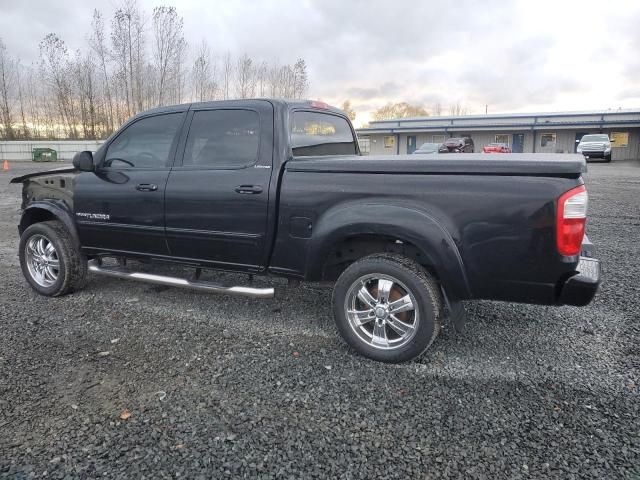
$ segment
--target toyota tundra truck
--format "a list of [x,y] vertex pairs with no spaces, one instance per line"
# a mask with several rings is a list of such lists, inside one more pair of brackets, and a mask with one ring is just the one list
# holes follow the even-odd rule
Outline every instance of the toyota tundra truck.
[[611,162],[612,152],[612,142],[607,134],[586,134],[580,139],[576,148],[576,152],[583,155],[586,159],[601,158],[606,162]]
[[[77,153],[71,167],[11,179],[24,185],[18,257],[28,284],[41,295],[58,296],[83,288],[88,273],[225,294],[265,298],[274,296],[274,288],[258,288],[249,279],[258,274],[333,285],[332,308],[338,331],[353,350],[375,360],[401,363],[422,354],[432,343],[443,325],[460,326],[464,316],[463,301],[486,299],[548,305],[586,306],[593,298],[600,282],[600,265],[585,235],[588,196],[582,176],[587,167],[581,155],[481,154],[361,156],[355,132],[346,114],[321,102],[269,100],[265,99],[198,103],[160,108],[140,113],[126,123],[94,152]],[[248,274],[243,285],[226,285],[201,279],[203,268]],[[157,268],[161,263],[178,264],[194,274],[182,277],[160,274]]]

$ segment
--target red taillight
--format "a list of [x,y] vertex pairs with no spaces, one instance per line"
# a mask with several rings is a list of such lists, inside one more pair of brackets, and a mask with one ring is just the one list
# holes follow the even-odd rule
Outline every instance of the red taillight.
[[556,236],[557,247],[560,254],[567,256],[574,256],[580,253],[585,230],[586,218],[588,202],[588,195],[585,187],[582,185],[572,189],[560,196],[557,205]]

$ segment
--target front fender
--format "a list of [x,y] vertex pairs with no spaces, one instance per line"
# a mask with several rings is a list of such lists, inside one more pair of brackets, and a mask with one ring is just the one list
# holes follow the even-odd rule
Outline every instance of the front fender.
[[53,200],[44,200],[30,203],[23,211],[18,229],[20,234],[37,219],[44,210],[62,222],[68,230],[77,246],[80,245],[79,237],[72,213],[64,202]]
[[[325,262],[334,246],[351,237],[365,235],[389,237],[413,244],[427,260],[427,263],[433,267],[449,296],[458,299],[467,299],[472,297],[464,265],[459,251],[451,235],[441,223],[427,212],[410,207],[368,202],[359,202],[354,204],[340,205],[328,210],[316,223],[307,253],[307,278],[319,278]],[[363,219],[363,211],[375,212],[375,216]]]

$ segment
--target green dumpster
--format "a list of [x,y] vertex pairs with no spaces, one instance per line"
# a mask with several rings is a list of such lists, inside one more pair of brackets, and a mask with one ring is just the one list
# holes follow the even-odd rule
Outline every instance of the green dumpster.
[[32,150],[32,160],[35,162],[53,162],[57,161],[57,151],[50,148],[46,148],[34,147]]

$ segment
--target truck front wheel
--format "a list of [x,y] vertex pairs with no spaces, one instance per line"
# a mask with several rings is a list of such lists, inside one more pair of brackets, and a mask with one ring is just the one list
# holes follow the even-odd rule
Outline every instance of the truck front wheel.
[[87,259],[79,250],[65,227],[60,221],[48,221],[30,225],[21,235],[19,247],[19,257],[23,274],[31,287],[39,293],[46,296],[59,296],[81,288],[84,284],[87,272]]
[[341,275],[335,285],[333,293],[333,306],[336,325],[343,339],[356,351],[366,357],[383,362],[398,363],[416,358],[428,348],[439,333],[442,307],[442,297],[435,279],[418,264],[405,257],[395,254],[375,254],[363,258],[350,265]]

